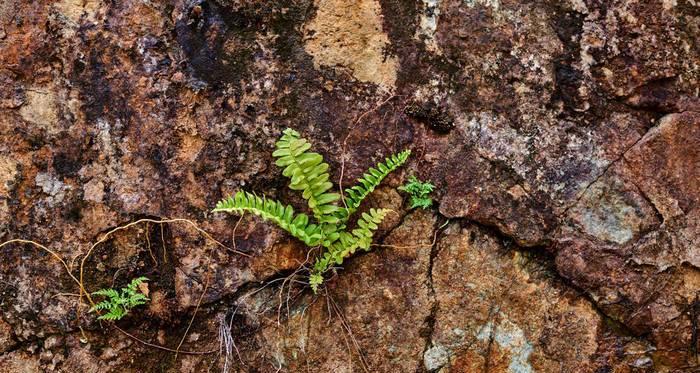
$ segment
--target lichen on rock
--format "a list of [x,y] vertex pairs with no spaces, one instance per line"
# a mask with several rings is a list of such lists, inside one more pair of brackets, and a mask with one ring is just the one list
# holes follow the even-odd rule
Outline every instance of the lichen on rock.
[[[41,1],[0,1],[0,240],[33,239],[61,257],[76,277],[85,258],[83,279],[87,292],[123,284],[141,274],[151,278],[151,303],[116,325],[148,345],[95,320],[77,300],[78,287],[58,260],[35,245],[15,242],[0,250],[0,371],[115,372],[270,371],[475,372],[693,372],[698,370],[700,261],[700,38],[700,16],[692,0],[673,1],[309,0]],[[286,127],[300,131],[328,161],[331,181],[345,189],[387,154],[411,148],[413,158],[368,198],[368,206],[392,209],[377,233],[371,253],[359,253],[331,272],[318,298],[307,289],[306,268],[316,252],[255,217],[233,218],[210,213],[216,201],[245,187],[304,209],[304,200],[288,190],[285,177],[271,163],[275,141]],[[396,189],[411,175],[435,184],[433,210],[409,211],[405,195]],[[220,350],[219,337],[236,343]]]

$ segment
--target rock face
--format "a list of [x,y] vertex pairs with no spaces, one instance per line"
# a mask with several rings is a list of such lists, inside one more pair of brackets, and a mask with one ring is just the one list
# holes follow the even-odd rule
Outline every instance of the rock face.
[[[61,262],[33,244],[13,243],[0,247],[0,372],[37,371],[92,372],[306,371],[573,372],[696,372],[699,366],[700,273],[700,5],[690,0],[661,1],[361,0],[306,0],[265,2],[250,0],[95,1],[91,0],[31,1],[7,0],[0,4],[0,243],[17,237],[46,245],[90,291],[124,283],[141,274],[150,278],[150,304],[114,325],[98,323],[77,300],[78,287]],[[316,296],[303,285],[308,249],[273,226],[253,217],[236,218],[209,213],[217,199],[243,188],[305,208],[303,199],[290,189],[271,157],[276,139],[287,126],[299,130],[330,163],[332,180],[345,188],[386,154],[412,148],[412,159],[369,198],[368,205],[394,209],[380,229],[374,250],[349,259]],[[411,173],[437,185],[433,211],[411,211],[397,188]]]

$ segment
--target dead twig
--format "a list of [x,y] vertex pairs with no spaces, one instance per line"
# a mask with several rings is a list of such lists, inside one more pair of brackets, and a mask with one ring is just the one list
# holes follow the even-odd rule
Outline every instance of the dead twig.
[[183,335],[176,349],[175,360],[177,357],[177,353],[184,342],[200,307],[203,299],[208,289],[210,280],[210,269],[211,257],[207,255],[207,269],[205,283],[204,287],[195,307],[193,314]]
[[245,215],[241,215],[238,220],[233,229],[232,234],[232,238],[233,252],[237,252],[236,239],[236,233],[239,226],[244,216]]
[[166,351],[178,354],[178,353],[182,354],[191,355],[204,355],[211,354],[216,352],[216,350],[204,351],[190,351],[180,350],[180,351],[163,346],[147,342],[135,336],[120,328],[116,325],[112,324],[118,331],[130,338],[138,342],[147,346]]
[[154,254],[153,253],[151,246],[150,237],[149,223],[147,221],[146,225],[146,229],[145,227],[146,234],[147,248],[150,256],[153,261],[155,266],[159,265],[158,264],[157,260]]
[[231,322],[227,323],[225,314],[219,314],[218,319],[219,325],[218,329],[219,351],[219,355],[224,355],[224,360],[223,373],[229,373],[231,357],[234,348],[242,365],[244,365],[237,347],[231,333],[232,324],[235,313],[231,318]]
[[80,287],[81,291],[85,291],[82,286],[82,282],[77,279],[72,273],[67,263],[54,251],[41,244],[31,240],[17,239],[11,239],[11,240],[4,242],[0,244],[0,248],[15,243],[30,244],[47,252],[60,262],[64,267],[67,273],[76,284]]
[[279,327],[281,324],[281,310],[284,303],[282,300],[282,295],[284,291],[285,283],[289,282],[286,302],[287,310],[287,318],[289,318],[290,310],[289,303],[292,283],[299,283],[295,279],[298,273],[303,270],[307,269],[306,264],[310,262],[311,249],[307,253],[306,258],[304,262],[300,263],[299,267],[290,275],[284,278],[282,285],[278,294],[279,303],[278,308],[277,323]]
[[[146,230],[148,249],[154,262],[157,263],[151,249],[148,223],[160,224],[161,238],[163,249],[164,262],[167,262],[167,254],[165,246],[165,241],[163,224],[174,223],[184,223],[193,228],[208,240],[227,250],[246,257],[251,257],[250,255],[228,247],[212,237],[209,233],[200,228],[197,224],[190,220],[181,218],[167,219],[150,219],[146,218],[137,220],[133,222],[115,228],[103,234],[99,240],[90,246],[80,262],[78,278],[73,274],[71,269],[80,256],[80,254],[72,258],[70,266],[58,253],[39,243],[31,240],[19,239],[11,239],[0,244],[0,248],[13,244],[29,244],[47,252],[61,263],[65,269],[69,277],[75,282],[79,289],[79,294],[61,293],[54,296],[68,295],[78,297],[77,319],[81,318],[82,302],[84,296],[90,305],[94,306],[95,304],[86,288],[84,279],[85,275],[85,265],[92,252],[101,244],[107,241],[114,233],[125,230],[142,223],[146,223]],[[207,280],[192,317],[177,349],[172,349],[143,341],[114,325],[122,333],[146,345],[156,348],[176,353],[176,358],[178,353],[191,354],[208,354],[216,351],[202,352],[179,351],[192,325],[194,319],[200,306],[204,295],[209,285],[210,269],[207,265]],[[208,263],[211,261],[210,256]]]
[[163,256],[163,260],[164,264],[167,264],[167,258],[165,244],[165,237],[163,224],[162,222],[159,224],[161,236],[161,240]]
[[[103,234],[101,238],[91,246],[81,260],[80,264],[79,277],[78,281],[81,293],[86,297],[91,306],[95,305],[84,285],[84,268],[86,262],[96,247],[105,242],[116,232],[128,229],[136,225],[143,223],[153,223],[161,225],[161,232],[162,240],[164,240],[164,234],[162,224],[171,223],[184,223],[190,226],[207,239],[213,242],[218,246],[228,250],[232,250],[214,238],[207,232],[200,228],[197,224],[190,220],[182,218],[164,219],[157,220],[155,219],[144,218],[115,228]],[[236,251],[236,253],[250,258],[250,255],[242,252]],[[163,242],[164,258],[165,256],[165,248]],[[80,307],[78,310],[78,318],[80,315]],[[82,302],[82,297],[80,297],[78,302]]]
[[328,291],[326,289],[326,296],[330,304],[338,317],[339,317],[341,324],[347,333],[354,345],[357,352],[363,369],[365,373],[369,373],[370,369],[363,352],[353,333],[345,316],[340,308],[334,300]]

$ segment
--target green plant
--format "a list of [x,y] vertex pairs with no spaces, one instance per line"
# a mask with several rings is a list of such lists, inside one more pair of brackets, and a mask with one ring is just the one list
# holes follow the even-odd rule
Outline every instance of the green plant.
[[94,305],[89,312],[102,311],[108,312],[98,317],[99,320],[108,320],[112,321],[121,319],[128,314],[131,309],[139,305],[145,304],[150,299],[146,295],[140,292],[139,287],[140,284],[149,280],[145,277],[139,277],[132,280],[126,287],[122,288],[118,291],[112,288],[106,289],[101,289],[91,294],[101,296],[106,298],[101,302]]
[[409,176],[409,182],[397,189],[407,192],[411,198],[411,209],[419,207],[425,209],[432,206],[433,200],[428,196],[434,189],[434,185],[428,181],[424,182],[421,181],[414,176]]
[[[291,206],[244,191],[239,191],[232,196],[217,202],[214,212],[225,212],[239,214],[252,213],[275,223],[310,247],[322,246],[325,250],[317,258],[311,270],[309,281],[314,293],[323,282],[323,274],[333,265],[339,265],[358,249],[369,250],[374,232],[389,210],[385,209],[371,209],[359,217],[354,229],[348,230],[348,220],[359,207],[364,198],[372,192],[387,175],[405,163],[410,154],[409,149],[387,158],[376,166],[369,169],[358,181],[356,186],[346,190],[344,195],[330,191],[334,186],[329,180],[328,165],[320,154],[309,151],[311,144],[292,129],[286,129],[278,142],[273,155],[276,159],[276,165],[283,168],[283,175],[290,179],[289,187],[293,190],[301,191],[313,216],[295,212]],[[341,206],[337,203],[342,199],[345,204]]]

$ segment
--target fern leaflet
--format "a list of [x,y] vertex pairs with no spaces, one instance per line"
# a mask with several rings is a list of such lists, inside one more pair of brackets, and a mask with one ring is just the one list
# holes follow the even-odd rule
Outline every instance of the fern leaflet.
[[421,181],[414,176],[409,176],[409,182],[397,189],[407,192],[411,198],[411,209],[419,207],[426,209],[432,206],[433,200],[429,196],[433,191],[435,187],[430,181],[424,182]]
[[354,213],[360,205],[363,200],[374,190],[388,174],[392,172],[405,163],[410,155],[410,150],[406,150],[386,158],[384,163],[379,162],[376,167],[371,168],[357,181],[357,185],[344,191],[347,195],[345,202],[347,205],[347,209],[341,210],[339,214],[340,221],[346,221],[350,215]]
[[319,227],[314,224],[309,224],[309,220],[308,216],[302,213],[295,215],[294,210],[290,205],[285,206],[280,202],[256,196],[248,192],[240,191],[233,196],[218,202],[213,212],[226,212],[240,214],[247,212],[251,212],[256,215],[261,216],[263,219],[272,221],[285,230],[309,246],[315,246],[319,244],[321,239],[321,232]]
[[386,209],[375,209],[371,208],[368,213],[363,213],[357,223],[357,228],[353,229],[351,233],[341,231],[339,239],[335,244],[331,245],[325,253],[315,262],[311,276],[310,284],[315,293],[322,280],[322,275],[330,266],[342,264],[344,259],[354,254],[357,249],[369,250],[371,245],[374,232],[390,210]]
[[301,190],[303,198],[307,199],[309,208],[313,211],[315,218],[321,223],[335,223],[338,219],[333,215],[340,209],[335,202],[341,197],[336,193],[327,193],[333,186],[329,180],[328,165],[320,154],[308,151],[312,145],[300,136],[296,130],[286,129],[281,138],[276,144],[277,149],[272,155],[277,158],[276,165],[284,168],[283,175],[291,179],[289,186],[292,190]]
[[145,277],[139,277],[134,279],[125,287],[118,291],[114,289],[101,289],[91,294],[108,298],[94,305],[88,312],[107,311],[107,313],[100,315],[97,319],[102,320],[114,321],[119,320],[125,316],[134,307],[145,304],[149,300],[144,293],[139,292],[139,285],[149,280]]

